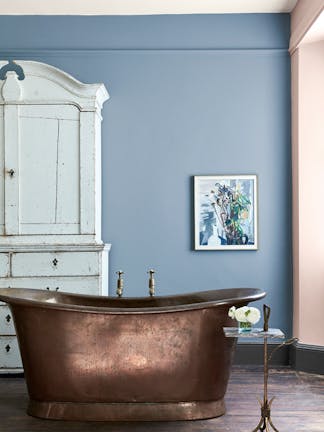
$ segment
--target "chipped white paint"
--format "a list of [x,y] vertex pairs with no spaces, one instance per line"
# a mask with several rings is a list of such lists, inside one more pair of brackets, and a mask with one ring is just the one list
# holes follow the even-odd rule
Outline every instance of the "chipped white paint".
[[152,1],[142,0],[77,0],[55,1],[49,0],[18,0],[12,1],[0,0],[1,14],[4,15],[9,14],[40,15],[138,15],[161,14],[170,14],[233,13],[268,13],[291,12],[297,1],[298,0],[187,0],[156,0]]
[[[4,80],[0,82],[0,169],[0,222],[0,287],[17,287],[55,290],[85,294],[108,295],[108,253],[111,245],[103,245],[101,238],[101,110],[103,102],[109,97],[103,84],[83,84],[67,74],[51,66],[36,62],[20,61],[15,63],[22,68],[25,78],[19,81],[16,72],[8,71]],[[0,371],[16,371],[22,367],[14,333],[7,333],[9,324],[0,331]],[[6,307],[2,304],[0,308],[0,323],[5,319]],[[7,62],[0,62],[3,67]]]

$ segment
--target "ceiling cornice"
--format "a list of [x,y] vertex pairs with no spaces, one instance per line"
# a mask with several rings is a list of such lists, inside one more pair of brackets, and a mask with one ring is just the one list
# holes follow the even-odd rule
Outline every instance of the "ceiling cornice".
[[284,13],[291,12],[298,0],[66,0],[62,1],[44,0],[0,0],[0,14],[3,15],[144,15],[167,14],[213,14],[236,13]]

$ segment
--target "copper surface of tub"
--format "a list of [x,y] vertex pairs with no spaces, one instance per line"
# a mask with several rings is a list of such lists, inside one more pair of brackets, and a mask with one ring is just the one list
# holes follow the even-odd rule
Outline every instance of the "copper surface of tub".
[[27,412],[33,416],[52,419],[117,421],[170,420],[189,420],[216,417],[225,413],[224,400],[235,344],[235,339],[225,338],[222,327],[234,325],[228,317],[228,310],[231,305],[241,306],[266,296],[261,290],[249,288],[206,291],[176,296],[145,298],[109,298],[25,289],[0,289],[0,300],[9,304],[13,315],[21,353],[30,400]]

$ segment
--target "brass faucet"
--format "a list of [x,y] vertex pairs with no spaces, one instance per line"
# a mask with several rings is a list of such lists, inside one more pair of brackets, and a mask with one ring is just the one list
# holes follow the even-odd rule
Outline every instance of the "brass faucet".
[[155,294],[155,283],[154,274],[156,272],[152,269],[151,269],[146,273],[150,274],[149,281],[149,294],[152,298]]
[[116,293],[118,297],[122,297],[124,284],[124,280],[123,280],[122,276],[124,273],[124,272],[120,270],[115,273],[118,274],[117,287]]

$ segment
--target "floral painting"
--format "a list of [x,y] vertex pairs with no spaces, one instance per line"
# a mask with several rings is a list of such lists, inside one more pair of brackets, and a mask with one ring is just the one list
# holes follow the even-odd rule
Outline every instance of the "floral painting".
[[257,179],[255,175],[226,175],[222,176],[194,176],[195,190],[195,249],[204,250],[210,250],[257,249]]

